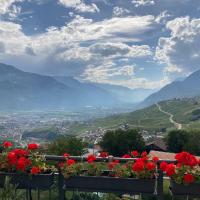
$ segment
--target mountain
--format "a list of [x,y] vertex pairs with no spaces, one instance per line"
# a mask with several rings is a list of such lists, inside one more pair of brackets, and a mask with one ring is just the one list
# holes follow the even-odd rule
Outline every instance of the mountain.
[[151,94],[155,92],[155,90],[149,89],[137,88],[139,89],[132,89],[125,87],[117,85],[107,84],[100,84],[96,83],[95,85],[107,91],[120,101],[126,103],[137,103],[142,101]]
[[110,92],[103,89],[92,84],[88,83],[81,82],[72,77],[60,76],[55,76],[54,78],[61,83],[72,89],[74,91],[76,91],[79,102],[80,101],[85,105],[116,105],[120,103],[121,103],[118,99],[113,96]]
[[89,83],[81,82],[72,77],[60,76],[55,76],[54,78],[58,81],[75,90],[79,90],[82,95],[84,95],[83,99],[85,98],[89,98],[94,101],[103,100],[99,98],[104,94],[108,95],[117,100],[115,103],[120,103],[118,102],[125,103],[136,103],[140,102],[155,91],[156,90],[144,89],[130,89],[126,87],[115,85],[109,84],[93,83]]
[[167,100],[175,98],[188,98],[198,96],[200,96],[200,70],[193,73],[182,81],[176,81],[171,83],[167,85],[157,92],[152,94],[144,100],[141,104],[142,106],[146,106],[151,105],[155,103],[160,101]]
[[[65,108],[72,109],[77,108],[81,106],[91,105],[93,106],[112,105],[118,101],[105,91],[99,88],[98,96],[92,99],[92,95],[86,96],[85,92],[77,89],[75,87],[69,86],[59,81],[52,77],[22,71],[12,66],[0,64],[0,110],[19,110],[42,109],[58,109]],[[98,98],[98,102],[94,100]]]

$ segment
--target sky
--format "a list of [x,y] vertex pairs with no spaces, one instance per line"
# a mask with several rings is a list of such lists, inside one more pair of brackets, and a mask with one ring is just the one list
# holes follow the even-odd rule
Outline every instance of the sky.
[[81,81],[113,84],[125,86],[131,88],[139,88],[158,89],[173,81],[186,76],[200,68],[200,0],[0,0],[0,62],[16,66],[18,68],[25,71],[54,76],[54,75],[73,76]]

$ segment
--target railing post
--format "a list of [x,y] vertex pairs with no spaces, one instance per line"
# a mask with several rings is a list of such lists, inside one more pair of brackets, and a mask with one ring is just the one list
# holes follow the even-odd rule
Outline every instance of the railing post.
[[59,196],[59,200],[66,200],[65,195],[65,191],[63,187],[64,187],[64,178],[60,170],[59,169],[58,180],[58,186]]
[[158,170],[157,186],[157,199],[159,200],[163,200],[164,199],[163,190],[163,171],[162,170]]

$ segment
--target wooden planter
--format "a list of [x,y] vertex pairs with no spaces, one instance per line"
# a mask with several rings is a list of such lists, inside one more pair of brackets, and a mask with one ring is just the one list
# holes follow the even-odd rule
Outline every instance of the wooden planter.
[[0,186],[1,188],[4,187],[4,184],[6,176],[10,177],[11,181],[12,184],[17,186],[18,189],[37,189],[46,190],[50,188],[53,185],[54,181],[54,177],[53,173],[49,174],[42,174],[34,175],[26,174],[8,173],[1,173],[0,171]]
[[70,177],[64,180],[65,188],[67,190],[72,190],[76,189],[80,191],[86,191],[107,192],[113,192],[125,194],[125,193],[130,194],[140,194],[138,193],[154,194],[155,188],[155,184],[156,180],[154,179],[144,179],[124,178],[106,177],[102,177],[82,176],[77,176],[73,177]]
[[172,195],[179,196],[179,195],[182,196],[180,195],[186,196],[184,195],[193,196],[200,196],[200,183],[193,183],[188,185],[180,184],[175,183],[175,181],[171,179],[170,182],[170,188]]

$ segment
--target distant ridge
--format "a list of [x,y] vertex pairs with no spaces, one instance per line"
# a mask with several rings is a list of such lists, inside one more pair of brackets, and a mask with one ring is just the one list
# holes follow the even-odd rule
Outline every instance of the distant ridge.
[[200,70],[198,70],[183,80],[181,81],[176,81],[171,83],[167,85],[157,92],[156,92],[152,94],[144,100],[141,104],[143,106],[148,106],[161,101],[177,98],[189,98],[197,96],[200,96]]

